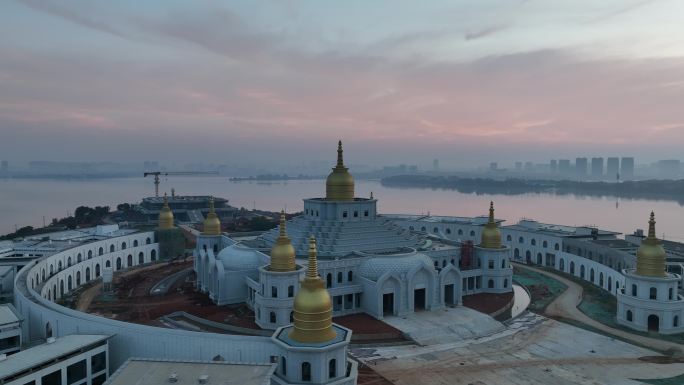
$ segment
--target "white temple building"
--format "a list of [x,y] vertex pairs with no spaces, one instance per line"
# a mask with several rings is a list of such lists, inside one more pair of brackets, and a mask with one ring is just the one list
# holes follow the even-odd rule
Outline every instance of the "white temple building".
[[310,235],[317,240],[319,272],[332,299],[333,315],[338,316],[363,312],[379,319],[392,315],[401,316],[415,311],[432,310],[461,304],[463,295],[479,293],[503,293],[512,291],[511,249],[501,243],[501,235],[492,204],[486,221],[482,221],[481,240],[479,244],[449,240],[404,228],[393,217],[383,217],[377,213],[377,199],[354,197],[354,179],[344,164],[341,141],[338,145],[337,164],[326,180],[326,197],[305,199],[303,214],[287,221],[283,212],[279,226],[251,241],[239,242],[221,234],[214,217],[205,224],[205,230],[198,238],[195,253],[195,268],[198,288],[206,293],[218,305],[245,303],[254,310],[257,324],[263,328],[272,330],[290,324],[294,317],[293,302],[299,288],[297,283],[304,275]]

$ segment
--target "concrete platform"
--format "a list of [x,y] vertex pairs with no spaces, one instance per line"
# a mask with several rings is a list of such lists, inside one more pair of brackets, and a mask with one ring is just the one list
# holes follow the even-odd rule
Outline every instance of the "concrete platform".
[[670,378],[684,373],[684,363],[659,364],[646,362],[640,358],[659,355],[653,351],[527,312],[508,324],[504,329],[489,335],[458,341],[440,342],[427,346],[397,346],[368,349],[352,349],[352,354],[397,385],[469,384],[486,385],[594,385],[598,384],[615,385],[637,385],[642,383],[632,379]]
[[454,308],[446,308],[441,310],[416,312],[403,317],[387,317],[382,320],[397,329],[401,330],[406,336],[420,345],[433,345],[460,341],[488,335],[505,329],[504,325],[487,315],[466,307],[461,306]]

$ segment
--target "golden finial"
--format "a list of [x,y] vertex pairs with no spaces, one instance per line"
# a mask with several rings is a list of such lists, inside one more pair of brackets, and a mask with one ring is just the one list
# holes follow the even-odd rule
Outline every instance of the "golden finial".
[[206,217],[203,224],[203,230],[202,234],[204,235],[217,236],[221,234],[221,226],[220,221],[215,211],[214,200],[213,196],[209,196],[209,212]]
[[173,214],[168,203],[167,193],[164,193],[163,200],[163,205],[159,213],[158,221],[159,223],[159,228],[164,230],[174,228],[174,219]]
[[318,278],[317,257],[317,250],[315,237],[312,234],[309,239],[309,250],[308,267],[306,276],[309,278]]
[[286,216],[284,210],[281,210],[279,228],[279,235],[274,245],[271,250],[271,257],[270,270],[280,272],[293,271],[296,269],[295,256],[296,252],[286,231]]
[[501,233],[495,220],[494,214],[494,210],[493,201],[490,201],[489,216],[487,224],[484,226],[481,237],[481,243],[479,246],[483,248],[496,248],[494,249],[502,248],[501,239]]
[[294,328],[289,332],[289,337],[296,341],[304,343],[318,343],[330,341],[336,337],[336,333],[332,325],[332,301],[323,281],[318,275],[316,242],[313,234],[309,239],[309,262],[306,275],[301,283],[301,287],[295,298],[293,308]]
[[666,252],[663,247],[661,242],[656,236],[654,212],[651,212],[649,222],[648,236],[642,240],[641,244],[637,251],[637,265],[636,274],[644,276],[662,277],[666,275]]
[[338,141],[337,158],[336,166],[333,168],[326,181],[326,199],[334,201],[352,201],[354,198],[354,180],[347,167],[344,166],[343,155],[342,140]]

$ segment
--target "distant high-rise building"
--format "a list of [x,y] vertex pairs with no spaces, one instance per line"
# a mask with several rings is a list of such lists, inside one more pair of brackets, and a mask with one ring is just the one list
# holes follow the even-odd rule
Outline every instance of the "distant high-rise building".
[[496,162],[491,162],[489,166],[490,171],[497,171],[498,169],[498,163]]
[[550,166],[549,171],[552,173],[556,173],[558,170],[558,161],[554,159],[553,158],[550,162]]
[[619,166],[620,162],[618,157],[609,157],[608,159],[607,157],[606,175],[608,180],[613,180],[617,179],[617,176],[619,172]]
[[626,180],[632,179],[634,176],[635,162],[633,157],[623,157],[621,160],[621,179]]
[[530,172],[534,171],[534,166],[532,162],[528,161],[524,163],[524,169],[526,172]]
[[587,158],[583,157],[577,157],[576,160],[575,165],[576,173],[578,177],[583,177],[587,175],[588,162]]
[[518,161],[516,162],[515,163],[515,169],[517,172],[521,172],[522,170],[522,162]]
[[591,176],[595,178],[602,178],[603,176],[603,171],[604,159],[601,157],[593,157],[591,161]]
[[433,162],[433,171],[438,171],[439,169],[439,161],[438,159],[434,159]]
[[558,162],[558,169],[559,173],[564,174],[570,174],[571,170],[570,164],[570,160],[564,159],[559,159]]

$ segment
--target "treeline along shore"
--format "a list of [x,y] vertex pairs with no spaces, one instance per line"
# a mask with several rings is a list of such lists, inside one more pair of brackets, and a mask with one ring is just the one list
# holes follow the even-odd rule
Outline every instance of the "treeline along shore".
[[613,182],[600,182],[557,180],[532,180],[515,178],[500,180],[485,178],[470,178],[453,176],[402,175],[383,178],[381,182],[383,186],[402,188],[429,188],[452,189],[462,193],[515,195],[530,193],[543,193],[561,195],[611,196],[615,197],[637,199],[672,200],[684,205],[684,180],[652,180]]

